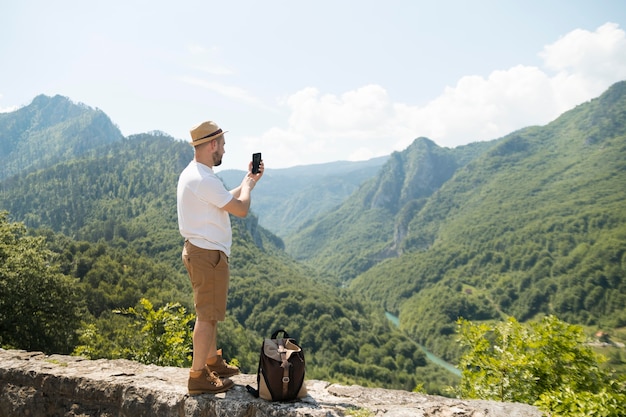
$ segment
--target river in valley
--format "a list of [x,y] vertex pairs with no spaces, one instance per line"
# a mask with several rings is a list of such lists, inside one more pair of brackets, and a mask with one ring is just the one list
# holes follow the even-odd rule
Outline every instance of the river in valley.
[[[422,345],[414,341],[425,354],[428,360],[450,372],[458,376],[461,376],[461,371],[451,364],[447,362],[441,358],[435,355],[427,349]],[[388,312],[385,313],[388,320],[393,323],[397,327],[399,327],[399,318]]]

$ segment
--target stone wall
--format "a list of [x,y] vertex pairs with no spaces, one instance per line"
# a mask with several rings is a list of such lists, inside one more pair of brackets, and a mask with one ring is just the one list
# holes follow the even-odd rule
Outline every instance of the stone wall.
[[68,417],[85,416],[127,417],[152,416],[206,417],[213,416],[246,417],[274,416],[279,417],[385,416],[500,417],[538,417],[542,414],[535,408],[527,405],[481,401],[460,400],[396,390],[373,389],[356,386],[343,386],[315,380],[307,381],[308,396],[301,400],[285,403],[273,403],[254,398],[244,388],[248,384],[256,387],[256,375],[239,375],[232,378],[237,385],[225,394],[189,396],[186,391],[188,370],[174,367],[161,367],[124,360],[87,360],[77,357],[0,349],[0,417],[19,416],[37,417],[62,416]]

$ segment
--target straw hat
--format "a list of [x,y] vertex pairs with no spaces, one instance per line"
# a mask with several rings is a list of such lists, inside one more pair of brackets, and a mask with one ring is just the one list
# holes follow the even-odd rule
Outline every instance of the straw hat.
[[222,130],[217,124],[211,121],[206,121],[191,129],[190,132],[192,140],[191,144],[195,147],[203,143],[205,143],[218,138],[227,132]]

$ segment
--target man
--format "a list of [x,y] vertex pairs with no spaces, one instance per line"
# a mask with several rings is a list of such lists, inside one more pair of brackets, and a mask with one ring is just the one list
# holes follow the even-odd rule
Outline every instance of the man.
[[193,287],[194,303],[197,316],[193,333],[193,359],[188,382],[188,394],[217,393],[230,389],[234,384],[228,377],[238,374],[239,369],[226,363],[217,347],[217,322],[224,320],[225,316],[229,277],[229,259],[232,240],[232,233],[229,214],[245,218],[250,208],[252,189],[263,174],[264,166],[262,162],[258,174],[252,174],[250,162],[247,174],[237,188],[228,191],[212,169],[221,164],[225,145],[224,133],[214,122],[206,121],[190,130],[194,152],[194,158],[180,175],[177,190],[177,208],[180,233],[185,239],[182,257]]

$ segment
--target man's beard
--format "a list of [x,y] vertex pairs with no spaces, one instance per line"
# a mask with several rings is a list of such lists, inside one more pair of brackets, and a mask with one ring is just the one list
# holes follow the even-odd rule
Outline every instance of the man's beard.
[[222,161],[221,155],[220,157],[216,151],[212,156],[213,160],[213,166],[217,166],[221,165]]

